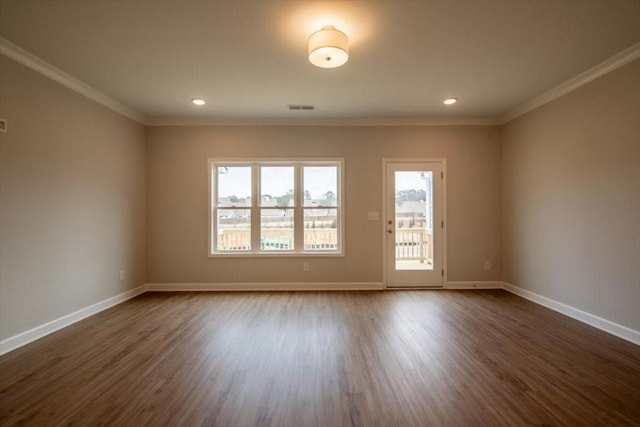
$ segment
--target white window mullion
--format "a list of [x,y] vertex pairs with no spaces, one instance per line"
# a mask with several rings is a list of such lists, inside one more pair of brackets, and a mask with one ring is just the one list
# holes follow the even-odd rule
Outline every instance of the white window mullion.
[[209,248],[210,254],[218,250],[217,245],[217,237],[218,233],[217,228],[217,180],[218,166],[210,162],[209,172],[210,174],[209,194],[210,198],[209,211],[210,218],[209,219],[210,226],[209,227],[210,243]]
[[252,186],[251,209],[251,252],[258,252],[261,250],[260,245],[261,222],[260,207],[261,192],[260,187],[260,181],[259,177],[260,173],[259,164],[254,163],[251,165],[252,173]]
[[342,161],[337,164],[337,204],[336,217],[338,229],[337,233],[338,233],[337,237],[338,247],[341,252],[344,253],[344,237],[345,239],[344,230],[344,207],[345,199],[344,201],[345,193],[344,170],[344,164]]
[[294,170],[295,177],[294,184],[295,207],[294,210],[294,252],[299,253],[304,251],[304,229],[303,204],[303,173],[301,164],[297,163],[296,162]]

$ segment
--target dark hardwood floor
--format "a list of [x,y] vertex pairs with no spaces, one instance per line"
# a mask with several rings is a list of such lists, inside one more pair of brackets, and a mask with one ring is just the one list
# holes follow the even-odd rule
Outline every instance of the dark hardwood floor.
[[55,426],[59,425],[172,426],[218,425],[223,426],[397,426],[640,425],[640,347],[502,291],[391,291],[379,292],[188,293],[148,293],[78,323],[0,358],[0,425]]

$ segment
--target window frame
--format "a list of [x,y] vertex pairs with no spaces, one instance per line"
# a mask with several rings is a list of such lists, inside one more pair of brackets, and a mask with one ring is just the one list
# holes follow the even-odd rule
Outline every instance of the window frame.
[[[252,257],[345,257],[345,245],[344,232],[345,226],[344,183],[344,158],[317,158],[311,159],[285,158],[281,159],[207,158],[208,176],[208,258],[239,257],[243,258]],[[251,249],[240,251],[218,251],[217,246],[217,180],[217,166],[251,166],[251,206],[245,207],[237,207],[237,209],[249,209],[251,213]],[[335,166],[337,170],[337,185],[336,206],[325,208],[337,210],[337,250],[323,250],[319,249],[309,250],[304,250],[304,211],[312,207],[304,207],[304,183],[303,168],[308,166]],[[260,166],[294,166],[294,207],[261,207],[261,199]],[[260,246],[261,226],[261,209],[294,209],[294,250],[261,250]],[[228,207],[223,209],[233,209]]]

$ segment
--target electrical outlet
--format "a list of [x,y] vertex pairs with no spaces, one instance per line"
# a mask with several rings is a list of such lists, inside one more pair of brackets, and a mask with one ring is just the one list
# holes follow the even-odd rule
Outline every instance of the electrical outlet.
[[484,268],[485,270],[489,270],[492,268],[492,264],[491,261],[485,261],[484,264]]
[[125,278],[125,270],[120,270],[119,274],[119,278],[122,282]]
[[303,265],[303,271],[307,272],[310,271],[310,266],[308,262],[304,262]]

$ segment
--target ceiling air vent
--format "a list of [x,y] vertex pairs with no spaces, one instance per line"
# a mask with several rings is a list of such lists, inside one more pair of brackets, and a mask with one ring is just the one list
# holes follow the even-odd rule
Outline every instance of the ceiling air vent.
[[288,105],[289,110],[305,110],[309,111],[310,110],[314,110],[315,107],[311,105]]

